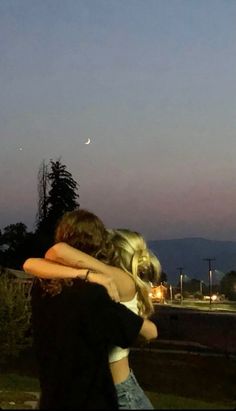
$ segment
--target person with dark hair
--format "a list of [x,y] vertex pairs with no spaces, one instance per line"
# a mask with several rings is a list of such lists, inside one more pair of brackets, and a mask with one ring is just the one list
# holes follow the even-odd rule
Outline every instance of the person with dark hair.
[[[34,344],[38,361],[41,394],[39,409],[118,409],[117,395],[108,361],[108,354],[111,346],[129,347],[135,340],[139,334],[149,340],[157,337],[157,330],[154,323],[137,315],[123,305],[111,299],[104,287],[91,281],[93,275],[101,278],[102,274],[93,273],[86,269],[76,269],[84,279],[78,278],[65,278],[66,267],[61,266],[61,278],[52,280],[46,279],[35,279],[32,289],[32,319]],[[56,242],[64,242],[105,262],[111,261],[114,248],[107,231],[99,218],[89,211],[80,209],[65,214],[59,222],[56,231],[55,238]],[[24,270],[29,273],[27,260],[24,264]]]

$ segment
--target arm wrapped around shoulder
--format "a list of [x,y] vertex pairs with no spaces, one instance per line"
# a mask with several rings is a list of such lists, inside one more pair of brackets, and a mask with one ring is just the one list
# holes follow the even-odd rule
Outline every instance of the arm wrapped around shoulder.
[[[91,323],[93,323],[93,333],[96,333],[97,338],[106,339],[110,345],[114,345],[126,348],[133,344],[138,336],[145,320],[140,316],[134,313],[122,304],[114,301],[110,298],[104,287],[97,284],[89,283],[91,290],[90,302],[91,312]],[[93,305],[91,303],[93,299]]]
[[157,338],[158,336],[158,331],[156,325],[151,321],[147,319],[145,319],[143,323],[142,327],[140,331],[140,334],[145,340],[150,341]]

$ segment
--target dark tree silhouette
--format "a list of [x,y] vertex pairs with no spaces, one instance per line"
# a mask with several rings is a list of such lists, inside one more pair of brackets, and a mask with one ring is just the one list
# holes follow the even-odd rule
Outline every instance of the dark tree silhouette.
[[3,266],[11,268],[21,269],[24,261],[29,255],[34,255],[34,234],[27,231],[26,225],[21,222],[15,224],[11,224],[5,227],[1,236],[1,243],[2,251],[0,255],[1,259],[0,263]]
[[55,161],[51,160],[49,165],[46,165],[44,161],[40,167],[38,175],[38,189],[39,197],[37,219],[36,225],[37,227],[37,231],[39,254],[43,254],[49,246],[51,246],[53,242],[55,227],[58,221],[63,214],[68,211],[71,211],[79,207],[79,203],[76,201],[79,196],[77,190],[79,185],[73,178],[71,173],[67,170],[66,165],[62,164],[60,159]]
[[73,178],[71,173],[67,171],[65,165],[61,164],[60,160],[55,161],[55,162],[51,160],[51,171],[48,175],[49,183],[50,181],[51,188],[48,194],[47,204],[48,208],[48,214],[47,219],[54,228],[58,220],[65,212],[74,210],[80,206],[76,199],[80,196],[76,193],[78,184]]
[[43,160],[39,168],[38,175],[38,209],[36,219],[36,227],[40,229],[41,225],[46,221],[48,209],[47,204],[48,182],[48,166],[45,162],[45,160]]
[[159,282],[162,283],[167,283],[167,272],[166,274],[163,270],[160,275],[160,277]]
[[38,174],[38,192],[39,196],[38,205],[38,210],[36,218],[36,227],[35,232],[28,232],[25,224],[21,223],[12,224],[4,228],[3,232],[0,231],[0,266],[19,269],[22,269],[22,263],[29,257],[43,256],[46,250],[53,244],[55,227],[58,220],[65,212],[73,210],[79,207],[77,200],[79,196],[77,192],[78,184],[73,178],[71,173],[67,170],[66,165],[62,164],[60,159],[56,161],[50,160],[50,164],[45,164],[45,160],[41,163]]
[[220,287],[221,291],[229,300],[233,300],[236,301],[236,271],[231,270],[231,271],[225,274],[220,283]]

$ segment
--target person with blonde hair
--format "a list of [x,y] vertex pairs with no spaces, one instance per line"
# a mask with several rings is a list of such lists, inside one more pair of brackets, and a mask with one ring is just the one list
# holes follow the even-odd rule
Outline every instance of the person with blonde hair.
[[114,256],[112,260],[112,264],[122,269],[131,277],[135,284],[137,290],[138,310],[139,314],[147,318],[153,313],[153,306],[152,301],[149,296],[149,283],[158,283],[161,271],[161,266],[159,261],[157,258],[147,246],[147,244],[143,237],[137,232],[126,229],[117,229],[115,230],[109,230],[115,250]]
[[[29,258],[24,264],[24,270],[29,273],[42,278],[63,278],[68,280],[74,277],[84,278],[86,269],[86,274],[88,282],[97,282],[105,286],[110,295],[115,301],[119,301],[130,310],[146,319],[152,314],[153,310],[152,302],[149,296],[149,282],[154,283],[158,281],[161,270],[160,260],[148,249],[145,239],[138,233],[127,229],[118,229],[116,230],[107,230],[107,235],[111,245],[109,257],[97,259],[103,255],[101,250],[91,256],[85,252],[86,247],[82,247],[70,240],[70,245],[68,245],[68,236],[62,236],[58,230],[55,237],[56,243],[46,252],[45,259]],[[109,357],[110,368],[118,397],[119,409],[153,409],[152,405],[137,381],[129,365],[129,348],[114,346],[110,348]],[[83,241],[89,238],[88,232],[84,237]],[[66,232],[65,226],[62,231]]]

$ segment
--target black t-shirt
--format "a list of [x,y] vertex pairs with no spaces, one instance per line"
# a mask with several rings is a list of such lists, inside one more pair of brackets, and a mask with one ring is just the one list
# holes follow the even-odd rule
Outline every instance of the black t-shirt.
[[41,388],[41,394],[40,409],[118,409],[116,393],[109,367],[108,358],[109,349],[111,345],[117,345],[125,348],[131,345],[138,335],[144,320],[129,310],[125,306],[110,299],[104,287],[76,279],[71,287],[64,285],[61,293],[55,296],[44,295],[39,280],[35,280],[32,289],[32,318],[34,341],[39,367],[39,376]]

